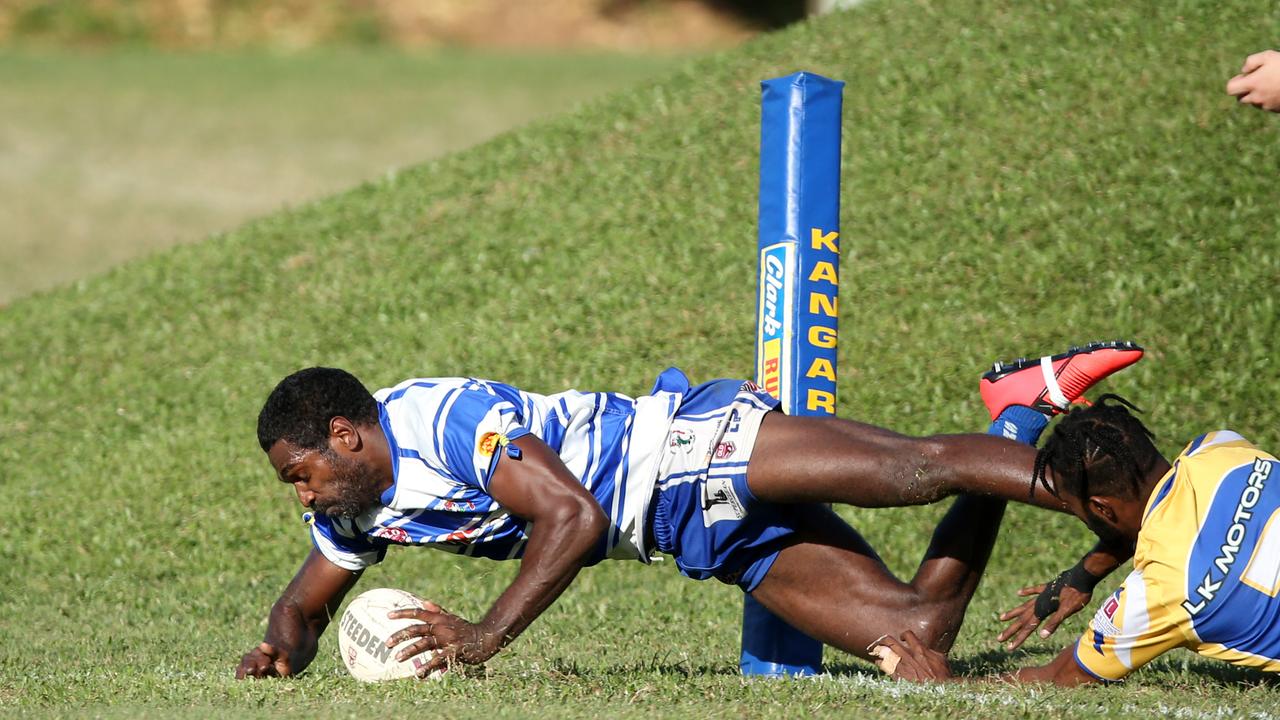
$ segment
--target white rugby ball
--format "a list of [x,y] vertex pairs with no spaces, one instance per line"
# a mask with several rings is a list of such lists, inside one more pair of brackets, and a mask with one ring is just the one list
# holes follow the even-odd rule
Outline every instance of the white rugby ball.
[[[391,619],[386,616],[393,610],[424,607],[424,601],[410,593],[393,588],[378,588],[364,592],[350,602],[339,620],[339,646],[342,660],[353,677],[364,682],[382,682],[414,676],[421,665],[429,661],[435,653],[428,651],[402,661],[397,661],[395,655],[402,647],[388,648],[385,643],[388,637],[401,629],[422,622],[414,619]],[[441,673],[435,672],[431,677],[438,677]]]

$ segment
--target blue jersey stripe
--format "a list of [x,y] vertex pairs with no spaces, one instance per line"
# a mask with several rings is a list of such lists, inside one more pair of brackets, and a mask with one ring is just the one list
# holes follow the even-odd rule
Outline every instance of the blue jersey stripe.
[[1103,683],[1110,684],[1114,682],[1114,681],[1101,677],[1091,670],[1080,660],[1078,646],[1073,651],[1073,657],[1078,667],[1083,670],[1086,674]]
[[432,425],[435,430],[433,434],[434,448],[436,456],[442,459],[447,466],[448,462],[443,452],[442,446],[445,429],[441,421],[447,407],[449,407],[450,399],[456,395],[461,390],[455,389],[447,392],[437,408]]
[[597,448],[600,442],[600,434],[595,431],[601,405],[599,394],[593,394],[593,413],[586,426],[585,433],[590,440],[588,444],[588,452],[584,475],[581,479],[588,491],[592,491],[594,476],[594,467]]
[[418,381],[391,392],[383,401],[384,404],[400,399],[402,397],[413,388],[430,388],[435,387],[437,383],[425,381]]
[[1206,433],[1195,438],[1183,454],[1186,455],[1190,455],[1200,448],[1200,447],[1207,438],[1210,433]]
[[1177,478],[1178,467],[1176,463],[1169,477],[1162,486],[1158,489],[1155,497],[1147,511],[1144,519],[1152,513],[1169,494]]

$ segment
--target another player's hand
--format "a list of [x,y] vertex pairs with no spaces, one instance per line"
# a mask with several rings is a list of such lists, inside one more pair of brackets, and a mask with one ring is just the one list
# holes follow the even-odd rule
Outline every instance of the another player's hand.
[[870,647],[871,652],[877,659],[874,664],[894,679],[916,682],[943,681],[954,678],[944,654],[928,647],[911,631],[906,631],[899,640],[887,634]]
[[286,677],[292,674],[287,652],[278,649],[269,643],[264,642],[243,656],[235,675],[236,679],[272,677]]
[[1010,623],[997,637],[998,642],[1007,642],[1007,650],[1017,649],[1043,621],[1039,634],[1040,638],[1048,638],[1062,622],[1088,605],[1092,595],[1063,584],[1056,588],[1056,601],[1053,596],[1043,597],[1046,593],[1054,593],[1053,584],[1039,584],[1020,589],[1017,595],[1031,598],[1015,608],[1000,615],[999,619]]
[[1280,112],[1280,53],[1275,50],[1268,50],[1247,56],[1239,74],[1231,78],[1226,85],[1226,92],[1242,102],[1273,112]]
[[391,635],[386,642],[392,648],[408,641],[415,641],[397,650],[396,659],[403,660],[430,651],[435,651],[431,657],[417,669],[417,677],[424,678],[437,671],[444,671],[454,662],[473,665],[483,663],[496,654],[501,647],[501,638],[484,630],[481,625],[471,623],[448,612],[434,603],[427,602],[422,609],[405,609],[393,611],[387,617],[394,619],[410,618],[421,621]]

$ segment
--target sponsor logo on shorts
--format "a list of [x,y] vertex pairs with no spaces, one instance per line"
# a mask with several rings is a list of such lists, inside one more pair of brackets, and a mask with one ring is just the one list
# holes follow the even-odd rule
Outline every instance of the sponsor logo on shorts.
[[715,450],[715,457],[718,459],[725,459],[732,455],[737,450],[735,443],[731,441],[725,441],[718,444]]
[[373,536],[398,543],[411,543],[410,535],[403,529],[399,527],[382,527],[373,533]]
[[672,449],[682,448],[686,453],[692,452],[694,443],[696,438],[693,432],[682,429],[673,429],[670,434],[669,447]]
[[487,457],[492,456],[499,443],[500,434],[495,432],[486,432],[480,438],[478,442],[477,451],[481,456]]
[[702,495],[701,502],[704,522],[704,526],[709,527],[714,523],[726,520],[741,520],[746,516],[746,512],[734,489],[732,479],[724,477],[718,478],[708,478],[702,485]]

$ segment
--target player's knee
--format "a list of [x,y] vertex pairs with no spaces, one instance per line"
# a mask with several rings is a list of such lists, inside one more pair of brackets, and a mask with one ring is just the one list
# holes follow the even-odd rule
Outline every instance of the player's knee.
[[939,652],[946,652],[951,649],[951,643],[955,643],[957,624],[954,620],[946,618],[940,612],[932,611],[925,611],[911,619],[911,631],[928,647]]
[[949,651],[956,637],[960,623],[947,606],[933,603],[925,603],[918,607],[910,616],[908,628],[929,648],[943,652]]

